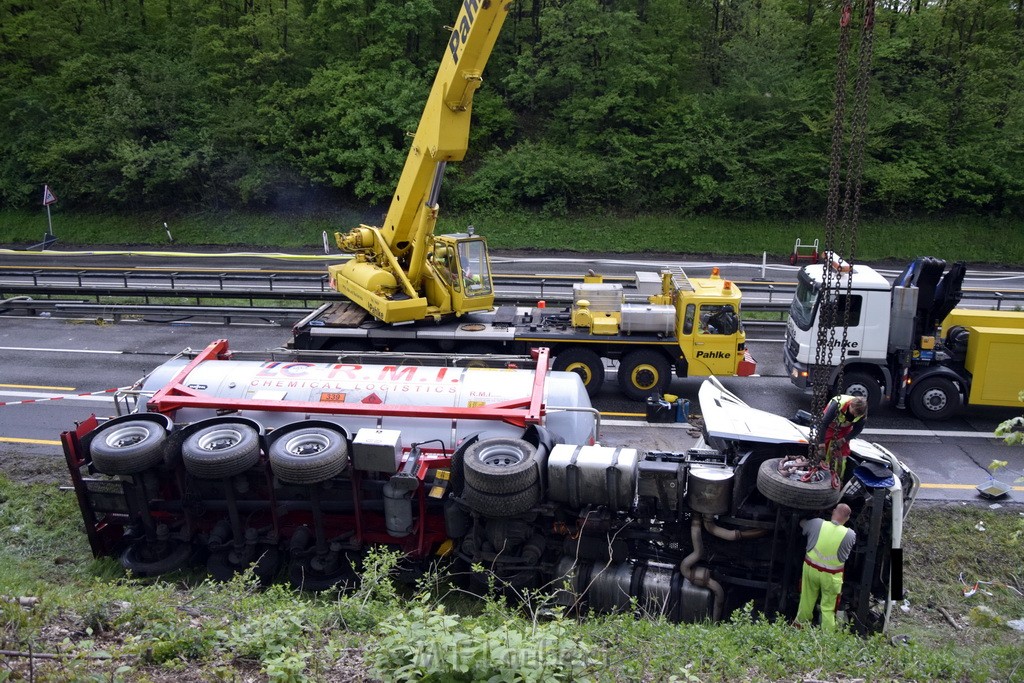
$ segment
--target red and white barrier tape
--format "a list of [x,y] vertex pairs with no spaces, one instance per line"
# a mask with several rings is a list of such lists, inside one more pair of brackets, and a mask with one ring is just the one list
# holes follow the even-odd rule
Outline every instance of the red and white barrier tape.
[[104,390],[73,395],[65,395],[25,400],[10,402],[0,402],[0,407],[7,406],[36,403],[59,400],[69,398],[75,398],[92,396],[113,393],[122,390],[122,388],[113,388]]

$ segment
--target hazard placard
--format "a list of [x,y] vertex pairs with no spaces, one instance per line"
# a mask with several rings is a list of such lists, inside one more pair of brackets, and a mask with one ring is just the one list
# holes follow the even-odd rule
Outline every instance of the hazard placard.
[[56,197],[47,185],[44,185],[43,205],[48,206],[54,203],[56,203],[57,199]]

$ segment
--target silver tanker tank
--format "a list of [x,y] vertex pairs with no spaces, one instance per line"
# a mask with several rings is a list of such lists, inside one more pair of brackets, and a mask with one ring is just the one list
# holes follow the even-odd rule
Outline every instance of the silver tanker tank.
[[[201,362],[183,379],[182,384],[210,396],[226,399],[240,399],[441,407],[475,407],[530,397],[533,389],[535,371],[499,368],[470,368],[277,361],[218,360]],[[493,420],[479,420],[319,414],[315,417],[340,424],[353,437],[361,427],[400,430],[403,446],[438,438],[450,449],[467,436],[480,432],[490,436],[518,436],[523,432],[520,427]],[[596,437],[596,418],[584,386],[576,373],[551,371],[545,379],[544,400],[547,412],[545,426],[556,436],[569,443],[591,444]],[[146,378],[141,391],[150,396],[170,382],[190,361],[177,357],[158,367]],[[291,412],[267,411],[243,411],[239,414],[257,420],[268,430],[306,418]],[[181,408],[173,418],[179,424],[214,416],[215,410],[199,408]]]

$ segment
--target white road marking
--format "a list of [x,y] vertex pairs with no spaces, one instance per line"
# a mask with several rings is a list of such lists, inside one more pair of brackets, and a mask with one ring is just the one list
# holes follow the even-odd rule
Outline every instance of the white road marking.
[[[965,438],[998,439],[1002,438],[991,432],[981,432],[921,429],[873,429],[867,428],[862,431],[861,436],[899,436],[945,438]],[[606,426],[613,427],[642,427],[646,428],[691,429],[692,425],[685,423],[648,423],[642,419],[632,420],[601,419],[602,427]]]
[[877,436],[910,436],[944,438],[969,438],[1002,439],[991,432],[977,432],[945,430],[936,430],[924,429],[920,430],[900,429],[871,429],[865,428],[861,434]]
[[90,354],[123,355],[124,351],[100,350],[74,349],[48,348],[18,347],[0,347],[0,351],[16,351],[39,352],[74,353]]
[[99,395],[90,396],[56,393],[51,393],[20,391],[0,391],[0,396],[5,397],[14,397],[24,399],[33,399],[37,400],[44,399],[58,399],[84,401],[97,401],[109,403],[114,402],[114,397]]

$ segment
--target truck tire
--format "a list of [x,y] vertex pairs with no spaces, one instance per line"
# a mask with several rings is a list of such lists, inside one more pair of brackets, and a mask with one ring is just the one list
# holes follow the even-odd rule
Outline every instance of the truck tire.
[[277,547],[271,546],[256,550],[258,554],[253,562],[240,566],[230,562],[230,551],[222,550],[212,553],[207,560],[207,571],[215,580],[225,582],[229,581],[236,575],[252,566],[253,574],[261,586],[269,586],[273,581],[281,566],[281,552]]
[[260,454],[259,436],[252,426],[242,423],[225,422],[202,428],[190,435],[182,444],[182,457],[186,470],[195,477],[202,479],[216,479],[227,478],[243,473],[258,463]]
[[186,566],[192,557],[193,547],[187,543],[180,543],[170,544],[141,541],[130,545],[123,551],[120,560],[122,567],[137,577],[142,578],[153,577],[181,569]]
[[535,485],[518,492],[501,495],[479,491],[467,484],[463,490],[462,500],[470,509],[486,517],[493,517],[504,518],[518,515],[526,512],[535,506],[540,500],[540,487]]
[[[393,351],[398,354],[419,354],[430,353],[434,351],[428,344],[421,342],[416,341],[396,344]],[[397,364],[404,366],[425,366],[425,361],[420,358],[402,358]]]
[[552,370],[574,372],[580,376],[588,394],[592,397],[600,390],[605,380],[604,364],[600,356],[592,350],[578,347],[570,347],[557,353],[552,363]]
[[670,366],[668,360],[660,353],[647,349],[641,349],[630,353],[621,361],[618,371],[618,383],[623,394],[632,400],[643,401],[653,394],[658,393],[664,393],[669,387],[671,381]]
[[836,505],[841,497],[841,489],[833,489],[831,485],[831,477],[824,477],[821,482],[802,482],[783,476],[778,469],[781,458],[773,458],[763,462],[758,470],[757,481],[757,488],[766,498],[780,505],[802,510],[818,510],[830,508]]
[[911,409],[915,416],[922,420],[946,420],[958,412],[962,404],[962,398],[958,387],[950,378],[939,376],[933,376],[921,380],[913,389],[909,397]]
[[449,479],[446,495],[448,497],[454,496],[456,497],[461,496],[465,483],[464,466],[464,452],[479,439],[478,435],[474,435],[469,438],[453,452],[451,460]]
[[878,381],[868,373],[859,372],[844,373],[843,386],[838,388],[837,393],[863,397],[867,400],[869,413],[878,409],[881,403],[882,395],[882,388]]
[[287,570],[290,584],[294,590],[313,592],[320,592],[335,589],[351,589],[359,584],[360,578],[347,558],[331,571],[319,571],[312,566],[311,557],[302,559],[293,559]]
[[463,468],[465,485],[473,488],[482,493],[505,495],[522,491],[527,488],[536,486],[538,478],[537,448],[522,439],[497,437],[480,440],[468,447],[463,455]]
[[150,420],[130,420],[118,423],[100,431],[93,439],[90,445],[90,453],[93,465],[97,471],[109,475],[135,475],[162,463],[164,446],[167,438],[167,431],[160,425]]
[[269,459],[271,468],[274,474],[280,481],[291,484],[317,484],[335,477],[344,470],[348,463],[348,446],[344,435],[335,430],[319,427],[310,427],[297,430],[281,437],[274,441],[269,450]]
[[490,354],[497,353],[493,349],[484,344],[468,344],[470,345],[457,347],[456,352],[461,356],[469,357],[458,364],[459,367],[476,368],[483,368],[490,367],[488,361],[480,357]]

